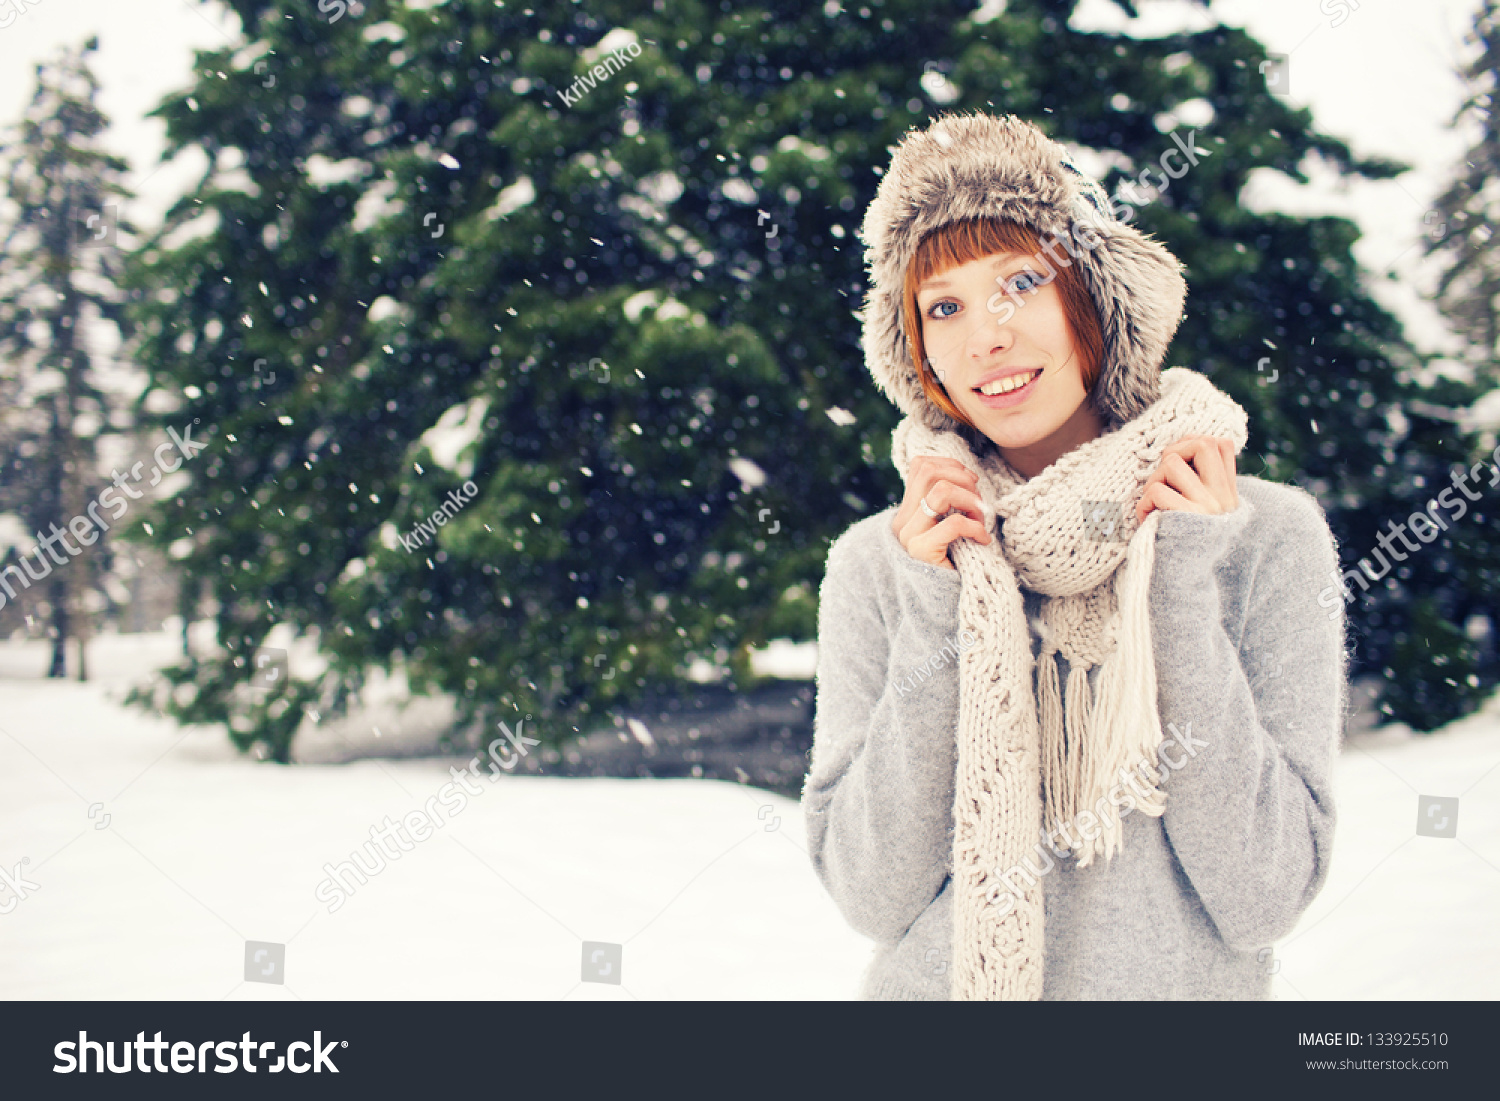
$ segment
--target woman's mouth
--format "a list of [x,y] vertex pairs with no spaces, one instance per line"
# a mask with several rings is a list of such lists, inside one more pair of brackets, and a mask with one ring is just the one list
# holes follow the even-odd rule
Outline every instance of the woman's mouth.
[[1026,373],[1019,373],[995,380],[981,387],[972,388],[980,402],[988,408],[1003,408],[1016,405],[1025,400],[1033,390],[1036,382],[1043,372],[1040,368]]

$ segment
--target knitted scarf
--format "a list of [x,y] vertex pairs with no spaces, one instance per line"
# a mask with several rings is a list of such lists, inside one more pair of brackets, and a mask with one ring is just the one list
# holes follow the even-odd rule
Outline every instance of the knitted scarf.
[[[960,709],[957,739],[952,883],[954,920],[952,994],[955,999],[1040,999],[1043,983],[1043,868],[1038,865],[999,888],[999,877],[1032,855],[1045,813],[1048,830],[1068,826],[1055,851],[1072,850],[1083,867],[1101,852],[1108,861],[1124,839],[1120,815],[1103,815],[1099,836],[1087,843],[1076,826],[1080,812],[1095,810],[1125,770],[1145,760],[1154,766],[1161,739],[1148,602],[1159,509],[1137,525],[1134,509],[1166,446],[1190,434],[1229,438],[1239,452],[1248,441],[1246,412],[1198,372],[1175,367],[1162,372],[1160,397],[1136,418],[1070,451],[1030,481],[1021,476],[990,446],[978,457],[955,431],[936,432],[907,415],[893,433],[892,460],[904,478],[911,458],[926,453],[956,459],[978,474],[985,526],[996,538],[988,546],[965,538],[950,543],[950,556],[960,576],[959,625],[980,639],[959,657]],[[1041,643],[1033,671],[1031,642],[1020,587],[1042,594]],[[1153,817],[1163,813],[1164,792],[1137,779],[1136,808]],[[1069,661],[1065,712],[1055,654]],[[1009,906],[996,905],[997,888],[1023,894]],[[1092,698],[1087,671],[1102,666]]]

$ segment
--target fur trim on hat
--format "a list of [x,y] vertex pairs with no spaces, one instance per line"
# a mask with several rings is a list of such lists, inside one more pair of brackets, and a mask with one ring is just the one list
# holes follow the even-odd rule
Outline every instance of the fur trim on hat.
[[[1052,235],[1074,244],[1084,279],[1097,308],[1104,341],[1103,363],[1089,400],[1110,430],[1138,415],[1159,397],[1162,362],[1182,316],[1186,287],[1179,261],[1161,243],[1107,215],[1108,199],[1098,184],[1075,168],[1064,147],[1021,118],[972,112],[940,114],[924,131],[911,131],[901,140],[859,230],[870,285],[860,315],[867,366],[882,391],[906,414],[937,430],[968,431],[932,403],[923,391],[902,325],[902,295],[905,273],[923,236],[951,222],[985,216],[1012,220],[1035,231],[1044,245]],[[1085,239],[1096,247],[1080,246],[1074,224],[1086,225]]]

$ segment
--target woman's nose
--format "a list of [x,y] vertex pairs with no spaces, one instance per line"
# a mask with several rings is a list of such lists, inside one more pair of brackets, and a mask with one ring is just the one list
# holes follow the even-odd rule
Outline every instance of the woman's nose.
[[971,357],[977,359],[986,359],[993,355],[1002,353],[1014,343],[1014,336],[1008,324],[1001,324],[999,319],[987,316],[984,323],[969,335],[966,350]]

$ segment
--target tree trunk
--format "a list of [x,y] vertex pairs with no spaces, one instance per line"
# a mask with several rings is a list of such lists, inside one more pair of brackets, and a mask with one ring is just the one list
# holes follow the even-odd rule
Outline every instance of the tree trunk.
[[179,591],[179,612],[182,623],[181,636],[183,657],[191,657],[189,638],[189,630],[196,608],[199,589],[197,581],[184,576]]
[[66,678],[66,644],[69,633],[66,584],[60,580],[52,586],[53,618],[53,650],[50,669],[47,675],[50,678]]
[[[68,589],[73,599],[70,618],[78,648],[78,681],[87,681],[86,649],[89,638],[89,618],[86,604],[92,581],[92,559],[86,550],[71,565],[73,572],[69,579]],[[81,479],[75,479],[74,505],[78,507],[74,515],[82,515]]]
[[73,584],[69,586],[74,599],[71,618],[78,651],[78,666],[77,679],[82,682],[87,680],[86,648],[88,640],[88,619],[85,601],[89,586],[89,558],[85,553],[73,565],[73,569],[82,573],[72,578]]

